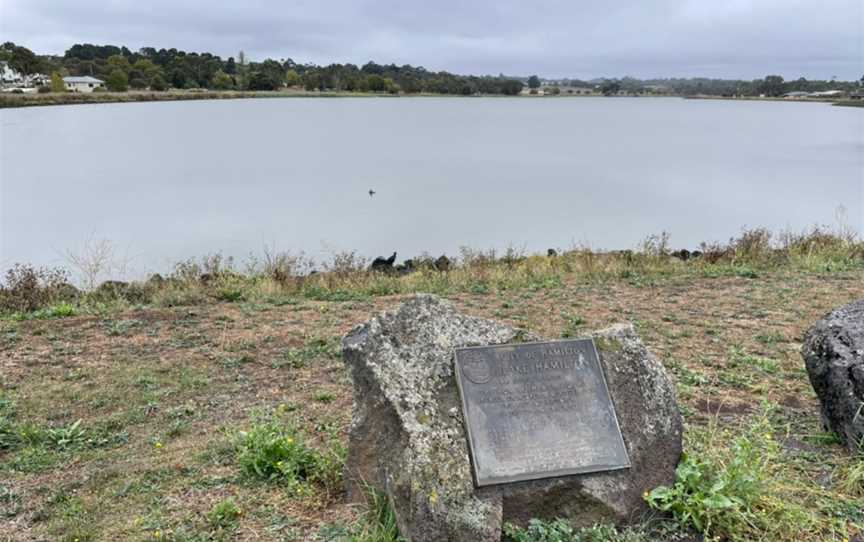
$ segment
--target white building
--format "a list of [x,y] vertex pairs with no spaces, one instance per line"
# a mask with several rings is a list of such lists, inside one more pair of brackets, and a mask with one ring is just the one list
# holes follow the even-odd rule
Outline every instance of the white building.
[[64,77],[63,80],[68,91],[87,93],[91,92],[96,88],[103,87],[103,81],[99,79],[89,76],[78,77],[76,76],[72,76],[68,77]]
[[18,86],[22,85],[24,79],[23,75],[14,69],[5,61],[0,61],[0,86]]

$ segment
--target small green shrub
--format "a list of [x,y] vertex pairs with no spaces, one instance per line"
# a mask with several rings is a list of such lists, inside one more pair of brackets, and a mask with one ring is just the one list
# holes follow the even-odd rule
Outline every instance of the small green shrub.
[[215,504],[207,514],[207,520],[212,530],[219,532],[232,532],[238,527],[239,519],[242,513],[233,499],[229,498]]
[[326,435],[325,449],[321,451],[307,444],[307,437],[293,422],[274,416],[255,420],[249,430],[238,432],[235,442],[235,452],[236,460],[243,473],[250,477],[266,481],[286,484],[293,492],[304,493],[310,484],[319,483],[329,490],[334,489],[341,481],[341,471],[345,453],[344,448],[332,434]]
[[767,419],[760,419],[734,440],[731,446],[723,448],[717,447],[703,454],[684,454],[676,470],[676,481],[672,487],[661,486],[646,494],[645,499],[653,508],[670,513],[683,526],[692,527],[709,538],[713,536],[735,540],[748,540],[756,526],[765,523],[766,517],[760,514],[759,506],[768,492],[767,482],[772,476],[772,464],[778,457],[778,446],[771,436]]

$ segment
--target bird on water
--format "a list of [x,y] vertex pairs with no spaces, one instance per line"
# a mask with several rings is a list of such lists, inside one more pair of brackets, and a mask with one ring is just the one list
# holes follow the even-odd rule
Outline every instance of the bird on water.
[[372,189],[371,188],[368,192],[369,196],[371,197],[375,195],[376,193],[377,192]]

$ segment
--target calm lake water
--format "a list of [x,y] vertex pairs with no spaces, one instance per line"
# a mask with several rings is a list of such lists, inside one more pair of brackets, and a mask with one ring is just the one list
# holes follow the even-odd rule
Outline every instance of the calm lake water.
[[272,99],[66,106],[0,110],[0,263],[63,264],[63,253],[97,237],[110,239],[137,274],[170,269],[171,262],[216,251],[240,257],[268,246],[326,260],[334,251],[353,249],[368,257],[398,251],[400,259],[423,252],[456,254],[462,245],[480,249],[513,247],[533,251],[584,243],[596,248],[634,248],[647,234],[669,231],[673,246],[694,248],[702,240],[726,240],[747,225],[799,230],[815,223],[834,224],[837,207],[844,206],[847,223],[861,231],[864,218],[864,109],[833,107],[823,104],[665,99],[347,98],[343,99]]

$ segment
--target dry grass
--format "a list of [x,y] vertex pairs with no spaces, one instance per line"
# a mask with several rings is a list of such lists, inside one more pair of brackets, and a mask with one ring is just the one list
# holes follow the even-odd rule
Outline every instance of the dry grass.
[[[812,235],[775,242],[759,234],[718,248],[716,258],[684,262],[668,257],[660,236],[639,253],[596,254],[578,249],[556,257],[465,253],[457,265],[444,273],[426,265],[407,275],[370,274],[353,254],[333,261],[326,273],[308,274],[308,261],[272,255],[259,267],[241,275],[223,258],[184,263],[171,278],[86,294],[74,304],[75,317],[51,318],[68,312],[9,313],[0,322],[0,540],[290,540],[331,539],[365,516],[362,510],[346,504],[338,490],[316,486],[298,495],[277,484],[252,481],[242,475],[232,450],[232,435],[250,425],[255,414],[276,411],[293,419],[312,447],[323,447],[333,433],[344,441],[351,410],[351,387],[336,346],[340,336],[381,309],[391,308],[415,290],[442,294],[467,313],[497,319],[553,339],[629,320],[674,377],[686,425],[689,452],[710,455],[763,412],[763,402],[771,403],[770,430],[780,446],[773,485],[777,497],[765,505],[771,511],[773,540],[789,540],[790,531],[813,540],[852,540],[864,530],[864,498],[860,458],[852,458],[820,427],[818,406],[799,355],[802,332],[826,311],[864,295],[860,242]],[[233,502],[230,533],[215,528],[212,518]]]
[[[401,301],[398,295],[339,302],[296,299],[287,304],[252,301],[207,303],[186,307],[131,310],[53,320],[4,321],[0,330],[0,387],[15,420],[37,428],[67,426],[79,418],[90,437],[105,440],[65,451],[32,445],[0,452],[0,531],[13,539],[154,540],[154,533],[182,541],[209,534],[206,516],[215,504],[231,497],[243,512],[232,536],[240,540],[310,539],[318,531],[337,532],[333,524],[353,522],[362,512],[343,503],[340,496],[316,491],[298,498],[276,485],[250,483],[241,476],[231,454],[229,433],[247,426],[254,411],[288,409],[310,436],[332,427],[344,439],[351,406],[350,382],[331,344],[354,325]],[[772,417],[781,445],[786,500],[809,508],[807,530],[817,539],[844,540],[864,527],[862,496],[851,484],[853,461],[819,427],[818,407],[797,350],[805,327],[831,308],[864,295],[864,273],[858,270],[825,275],[797,271],[769,272],[757,278],[684,275],[649,284],[620,280],[599,282],[566,277],[543,288],[522,287],[484,292],[455,292],[448,297],[466,312],[502,320],[552,338],[625,320],[633,322],[648,345],[674,375],[690,433],[714,419],[725,428],[734,428],[751,418],[765,399],[778,405]]]

